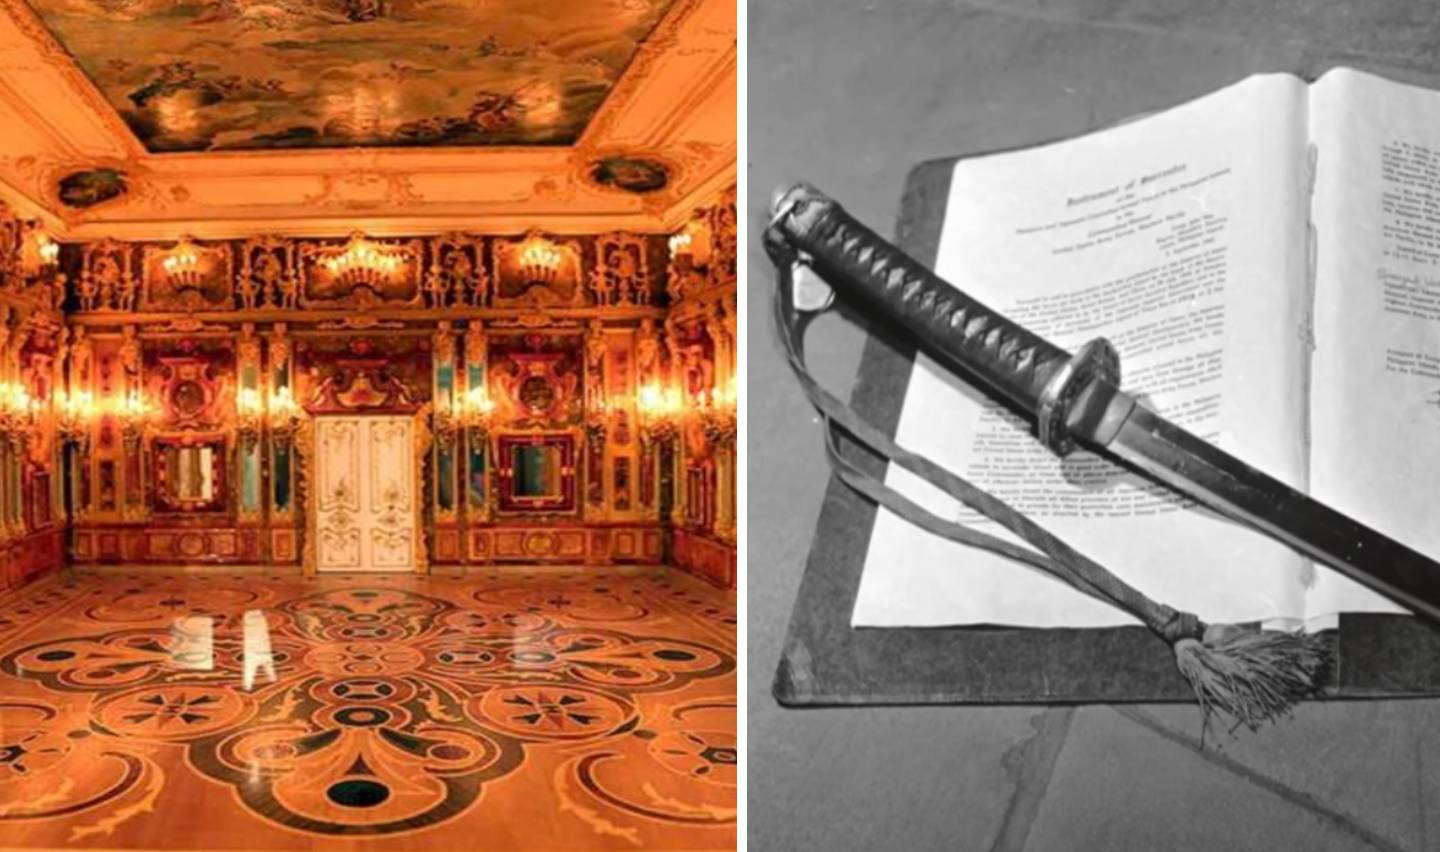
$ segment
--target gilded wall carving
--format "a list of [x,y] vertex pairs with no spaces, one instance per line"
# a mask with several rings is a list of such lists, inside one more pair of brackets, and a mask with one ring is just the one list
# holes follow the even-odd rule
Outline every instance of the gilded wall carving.
[[56,403],[56,388],[63,386],[71,341],[56,306],[65,283],[54,256],[54,246],[34,222],[22,221],[0,202],[0,591],[60,565],[66,519],[63,492],[65,463],[62,434],[65,424]]
[[[534,309],[644,306],[664,303],[664,237],[618,232],[591,238],[552,237],[535,231],[510,238],[453,232],[433,237],[373,238],[357,232],[346,239],[311,240],[272,236],[233,241],[124,242],[110,239],[80,245],[76,253],[73,309],[82,313],[106,311],[128,313],[300,310],[384,312],[407,309],[498,308]],[[0,242],[21,240],[16,224],[16,234],[0,233]]]
[[[328,239],[270,237],[231,241],[95,242],[65,246],[45,264],[22,260],[38,241],[26,226],[0,221],[1,302],[24,299],[33,306],[64,302],[70,314],[10,311],[0,329],[7,378],[24,384],[50,424],[13,443],[15,489],[44,489],[49,501],[31,501],[62,530],[68,478],[77,561],[306,565],[351,551],[342,506],[353,488],[378,523],[360,530],[359,560],[374,563],[403,528],[420,545],[409,565],[508,561],[658,561],[666,557],[673,528],[676,551],[733,546],[735,288],[732,241],[712,238],[727,214],[706,207],[688,239],[620,233],[585,236],[469,234]],[[325,418],[408,418],[411,478],[393,488],[356,479],[320,482],[316,421]],[[8,534],[32,529],[19,498],[0,505]],[[679,406],[656,410],[645,401],[656,393]],[[414,508],[419,528],[396,526]]]

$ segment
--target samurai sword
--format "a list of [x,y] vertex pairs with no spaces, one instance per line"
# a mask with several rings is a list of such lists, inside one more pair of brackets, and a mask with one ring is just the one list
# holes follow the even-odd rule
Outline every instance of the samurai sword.
[[[997,399],[1033,418],[1040,441],[1061,457],[1081,446],[1142,474],[1225,515],[1253,527],[1424,616],[1440,622],[1440,563],[1283,483],[1165,419],[1120,388],[1119,355],[1105,338],[1094,338],[1072,354],[1010,320],[953,286],[855,219],[836,202],[809,185],[798,184],[776,193],[764,245],[776,264],[805,267],[819,275],[834,292],[902,327],[935,357]],[[813,301],[799,309],[823,307]]]

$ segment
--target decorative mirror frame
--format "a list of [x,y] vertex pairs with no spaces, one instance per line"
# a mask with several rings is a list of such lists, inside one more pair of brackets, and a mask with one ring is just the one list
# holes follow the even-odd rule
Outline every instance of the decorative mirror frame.
[[[579,436],[573,431],[550,432],[503,433],[495,436],[492,468],[494,472],[496,502],[499,514],[506,515],[562,514],[573,515],[579,513],[578,484],[578,466]],[[514,483],[513,450],[519,446],[551,445],[559,448],[561,459],[561,494],[556,497],[517,497],[513,492]]]
[[[151,472],[154,490],[154,504],[156,512],[165,514],[222,513],[229,509],[229,485],[227,470],[230,463],[229,443],[225,432],[198,433],[189,432],[181,434],[161,434],[151,438]],[[194,447],[209,446],[214,448],[212,463],[213,496],[207,501],[178,501],[170,497],[167,486],[169,473],[164,452],[168,447]]]

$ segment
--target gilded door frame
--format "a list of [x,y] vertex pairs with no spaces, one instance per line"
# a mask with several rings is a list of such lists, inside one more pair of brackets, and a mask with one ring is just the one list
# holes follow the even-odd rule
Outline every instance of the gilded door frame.
[[[317,449],[315,423],[316,417],[333,416],[364,417],[394,417],[394,413],[380,412],[328,412],[305,417],[297,432],[295,444],[300,462],[298,474],[299,496],[303,501],[306,521],[303,533],[302,563],[304,576],[313,577],[318,575],[317,531],[318,527],[318,501],[313,493]],[[428,530],[425,523],[425,507],[426,499],[424,467],[433,442],[433,434],[429,426],[431,406],[428,402],[413,414],[412,451],[414,528],[416,532],[413,545],[415,573],[421,575],[429,574],[428,541]]]

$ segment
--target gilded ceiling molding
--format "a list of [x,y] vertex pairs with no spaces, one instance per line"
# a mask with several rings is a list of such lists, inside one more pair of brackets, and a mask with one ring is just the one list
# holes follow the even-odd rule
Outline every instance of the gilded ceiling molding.
[[633,108],[633,100],[643,81],[647,79],[653,66],[668,52],[680,43],[680,33],[684,26],[702,5],[705,0],[678,0],[647,38],[641,42],[629,66],[617,82],[577,142],[577,149],[586,149],[591,141],[608,137],[614,123]]
[[[304,205],[347,210],[372,210],[384,208],[408,208],[425,202],[424,196],[414,190],[411,177],[403,173],[371,169],[320,175],[321,189],[317,194],[305,196]],[[375,192],[377,188],[381,190],[378,197]]]
[[79,67],[66,49],[59,43],[25,0],[0,0],[0,7],[51,68],[60,74],[73,93],[83,100],[101,122],[111,129],[115,138],[125,140],[125,147],[134,155],[142,154],[144,149],[129,128],[95,85]]

